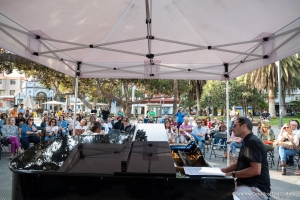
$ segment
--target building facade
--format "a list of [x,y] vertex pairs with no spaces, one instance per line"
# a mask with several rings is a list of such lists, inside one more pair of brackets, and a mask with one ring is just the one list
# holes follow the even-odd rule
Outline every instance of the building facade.
[[4,109],[9,109],[15,104],[18,102],[22,102],[24,98],[24,96],[22,93],[22,87],[23,83],[26,79],[25,74],[19,73],[15,70],[10,74],[5,73],[7,72],[2,72],[0,76],[0,108],[6,110]]

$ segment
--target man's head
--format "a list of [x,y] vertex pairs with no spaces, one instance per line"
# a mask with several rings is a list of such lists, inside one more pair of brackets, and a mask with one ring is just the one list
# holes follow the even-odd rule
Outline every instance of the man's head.
[[252,123],[248,118],[244,118],[240,117],[241,118],[236,118],[238,119],[234,122],[234,126],[232,127],[232,131],[233,131],[235,136],[238,137],[245,138],[248,134],[252,132],[252,127],[253,127]]
[[20,104],[20,108],[23,108],[24,106],[24,104]]
[[289,123],[292,130],[297,130],[298,128],[298,123],[296,121],[292,120],[291,119],[290,123]]
[[164,115],[164,119],[168,119],[168,115]]
[[268,110],[266,109],[265,108],[263,112],[266,113],[267,113]]
[[189,122],[189,118],[188,117],[184,117],[184,123],[186,126]]
[[101,124],[97,121],[95,121],[91,123],[90,127],[89,127],[92,132],[95,133],[100,133],[101,129]]
[[200,128],[201,126],[202,120],[198,118],[196,121],[197,127]]

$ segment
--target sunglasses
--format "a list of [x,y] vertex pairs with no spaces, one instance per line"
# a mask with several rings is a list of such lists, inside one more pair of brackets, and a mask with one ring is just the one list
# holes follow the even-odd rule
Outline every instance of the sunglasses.
[[197,124],[201,124],[203,122],[197,122]]
[[34,119],[29,119],[30,121],[34,121]]

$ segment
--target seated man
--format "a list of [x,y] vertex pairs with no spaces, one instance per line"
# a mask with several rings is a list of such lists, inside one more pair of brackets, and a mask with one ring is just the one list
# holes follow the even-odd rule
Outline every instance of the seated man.
[[101,124],[97,121],[93,121],[95,122],[92,122],[89,128],[89,131],[86,132],[80,135],[102,135],[106,134],[104,132],[104,130],[102,130]]
[[206,128],[201,126],[201,119],[198,118],[196,121],[197,126],[193,127],[192,132],[192,134],[191,134],[195,139],[198,144],[198,146],[201,152],[202,152],[203,142],[201,142],[205,140]]
[[264,109],[263,113],[261,114],[261,118],[264,120],[270,120],[270,113],[267,112],[267,109]]
[[236,137],[240,137],[243,138],[243,145],[241,148],[237,162],[225,168],[223,168],[220,170],[228,176],[236,177],[236,187],[233,193],[233,195],[238,197],[240,199],[268,199],[271,191],[270,184],[269,168],[268,167],[267,153],[264,145],[252,132],[252,123],[249,119],[245,118],[238,118],[234,123],[232,129]]

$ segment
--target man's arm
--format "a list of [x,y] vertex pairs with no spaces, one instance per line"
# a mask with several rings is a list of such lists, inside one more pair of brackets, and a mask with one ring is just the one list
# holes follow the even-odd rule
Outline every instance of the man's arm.
[[[257,176],[261,174],[261,163],[251,162],[250,163],[250,167],[247,168],[239,171],[236,171],[235,177],[238,178],[247,178]],[[232,175],[231,172],[235,170],[230,171],[226,172],[227,177]]]
[[234,164],[229,166],[221,169],[222,172],[227,174],[228,173],[236,170],[237,166],[237,163]]

